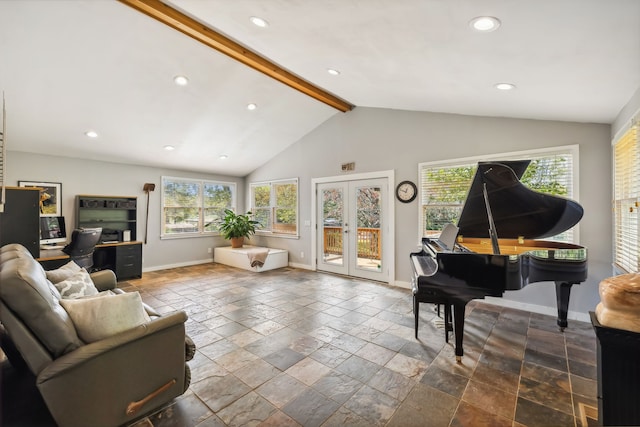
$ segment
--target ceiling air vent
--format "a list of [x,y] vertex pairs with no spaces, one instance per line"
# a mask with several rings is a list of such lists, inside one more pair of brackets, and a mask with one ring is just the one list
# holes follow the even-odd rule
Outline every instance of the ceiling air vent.
[[341,165],[341,170],[344,171],[351,171],[355,170],[355,162],[351,162],[349,163],[345,163]]

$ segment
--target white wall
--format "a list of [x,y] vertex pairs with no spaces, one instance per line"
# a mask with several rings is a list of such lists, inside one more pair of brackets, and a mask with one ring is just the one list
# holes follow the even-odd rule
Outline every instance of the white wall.
[[[358,107],[351,112],[334,116],[271,161],[248,176],[246,183],[271,179],[300,177],[300,224],[311,218],[311,179],[344,174],[339,170],[342,163],[356,161],[354,174],[395,169],[395,183],[407,179],[418,182],[418,163],[423,162],[575,144],[579,144],[580,192],[579,201],[586,211],[580,225],[580,244],[588,248],[589,276],[586,282],[573,288],[570,306],[572,312],[581,314],[580,318],[586,319],[588,311],[594,309],[599,299],[596,287],[602,279],[611,275],[611,208],[610,125],[466,116]],[[418,202],[403,204],[395,201],[395,255],[396,281],[408,283],[411,277],[409,254],[418,250]],[[518,292],[510,292],[504,297],[512,301],[549,308],[551,314],[555,309],[555,289],[552,283],[533,284]],[[312,261],[299,256],[300,252],[311,253],[311,229],[302,225],[300,240],[261,237],[261,244],[289,250],[290,263],[312,266]]]
[[75,195],[80,194],[121,196],[138,196],[137,215],[137,240],[144,242],[147,195],[142,191],[144,183],[155,183],[155,191],[149,193],[149,218],[147,244],[143,246],[143,271],[191,264],[212,260],[213,256],[207,253],[207,248],[227,245],[223,238],[202,237],[160,240],[161,202],[161,175],[178,177],[220,180],[237,183],[240,209],[244,209],[244,179],[218,175],[211,175],[174,170],[77,159],[66,157],[52,157],[16,151],[8,151],[6,185],[17,185],[18,181],[55,182],[62,183],[62,213],[69,229],[75,226]]

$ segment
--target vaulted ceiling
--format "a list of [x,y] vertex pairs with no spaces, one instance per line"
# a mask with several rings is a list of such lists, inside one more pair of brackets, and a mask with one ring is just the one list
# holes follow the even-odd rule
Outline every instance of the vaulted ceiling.
[[[601,123],[611,123],[640,85],[640,0],[172,0],[163,3],[235,42],[292,76],[355,106],[489,116]],[[0,1],[0,89],[4,91],[7,108],[7,149],[240,176],[246,175],[334,115],[348,114],[247,66],[121,2],[86,0]],[[493,32],[479,33],[470,29],[469,20],[482,14],[499,18],[501,26]],[[493,85],[506,82],[515,84],[515,90],[499,91]],[[254,16],[267,20],[268,27],[260,28],[249,20]],[[187,86],[177,86],[172,79],[179,74],[188,78]],[[89,139],[84,132],[94,130],[99,137]],[[327,73],[328,68],[340,71],[337,76]],[[246,107],[254,102],[255,111]]]

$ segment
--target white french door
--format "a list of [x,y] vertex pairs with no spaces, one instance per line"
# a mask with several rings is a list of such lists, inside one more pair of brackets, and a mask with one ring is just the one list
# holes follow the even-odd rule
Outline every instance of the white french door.
[[387,249],[389,242],[388,186],[388,178],[361,179],[360,180],[320,183],[316,185],[317,250],[317,270],[380,281],[389,282],[389,269],[385,259],[391,255]]

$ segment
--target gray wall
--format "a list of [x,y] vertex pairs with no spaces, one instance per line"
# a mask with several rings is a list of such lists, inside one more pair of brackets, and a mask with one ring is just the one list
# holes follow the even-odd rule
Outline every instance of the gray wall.
[[[149,194],[149,218],[147,244],[143,246],[143,269],[147,271],[162,268],[192,264],[205,261],[212,261],[213,255],[207,252],[208,248],[226,245],[224,239],[217,237],[203,237],[160,240],[161,202],[161,175],[178,177],[219,180],[237,183],[240,209],[244,209],[244,179],[218,175],[210,175],[167,169],[163,169],[61,157],[46,156],[10,150],[7,154],[7,185],[17,185],[17,181],[56,182],[62,183],[62,213],[65,217],[68,229],[75,226],[75,195],[81,194],[121,196],[138,196],[137,221],[137,240],[144,241],[147,195],[142,191],[144,182],[157,184],[155,190]],[[14,143],[19,146],[19,140]]]
[[[358,107],[351,112],[334,116],[271,161],[248,176],[246,183],[271,179],[300,177],[300,224],[311,218],[311,179],[342,175],[340,164],[352,161],[356,161],[356,173],[395,170],[395,183],[407,179],[418,182],[418,163],[423,162],[575,144],[579,144],[580,196],[579,201],[586,211],[580,225],[580,244],[589,248],[589,279],[572,291],[570,310],[582,314],[581,318],[586,319],[588,310],[593,310],[599,300],[597,287],[600,280],[611,275],[611,174],[610,125],[466,116]],[[408,254],[417,250],[419,206],[417,202],[403,204],[395,201],[395,255],[396,281],[406,284],[412,278]],[[311,260],[300,258],[299,253],[311,254],[311,229],[302,225],[300,240],[276,238],[261,238],[260,244],[289,250],[290,263],[311,265]],[[552,283],[530,285],[522,291],[506,293],[505,298],[527,304],[551,308],[555,308],[555,292]]]
[[612,125],[612,130],[611,135],[613,141],[620,131],[625,131],[629,127],[632,118],[640,119],[640,88],[638,88],[624,107],[623,107],[618,116]]
[[[570,315],[585,318],[587,311],[593,310],[598,301],[597,286],[600,280],[611,275],[611,174],[610,125],[605,125],[467,116],[358,107],[350,113],[335,115],[306,136],[244,179],[59,157],[55,158],[13,151],[8,152],[7,182],[12,183],[22,180],[62,182],[63,213],[71,225],[75,221],[73,205],[75,194],[96,194],[138,196],[138,239],[144,238],[144,219],[146,200],[142,187],[145,182],[156,183],[156,191],[151,194],[148,243],[144,248],[144,271],[212,260],[206,248],[227,245],[222,238],[197,238],[160,240],[160,177],[164,175],[233,181],[239,184],[239,210],[248,205],[246,188],[250,182],[299,177],[301,237],[297,239],[254,237],[251,243],[289,250],[289,261],[294,265],[311,268],[311,228],[303,224],[311,218],[311,179],[342,175],[340,164],[356,161],[356,173],[395,170],[395,181],[418,180],[418,163],[430,161],[575,144],[580,146],[580,202],[585,209],[585,215],[580,224],[580,244],[589,248],[589,277],[586,283],[575,287],[571,298]],[[411,276],[408,254],[418,249],[418,203],[404,204],[395,202],[395,281],[406,286]],[[552,284],[532,284],[522,291],[505,294],[507,300],[553,311],[556,302]]]

